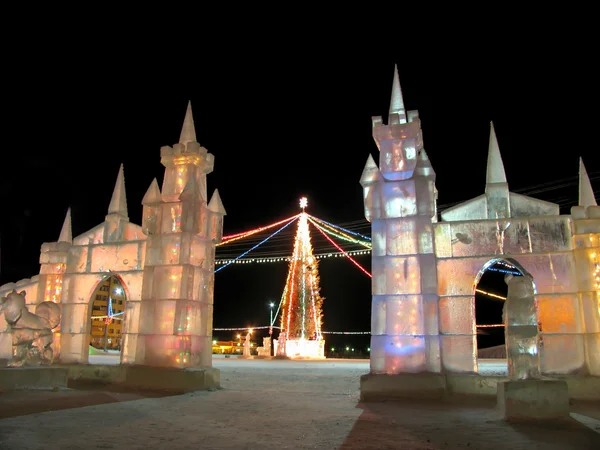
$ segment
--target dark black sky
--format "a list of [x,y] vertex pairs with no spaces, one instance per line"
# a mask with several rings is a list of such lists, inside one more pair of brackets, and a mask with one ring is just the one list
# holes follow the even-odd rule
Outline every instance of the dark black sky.
[[[387,115],[394,67],[397,63],[406,108],[420,110],[426,149],[436,172],[440,206],[447,205],[483,194],[490,124],[493,120],[511,190],[562,203],[565,213],[577,198],[578,159],[581,155],[596,187],[600,168],[595,131],[597,95],[595,62],[585,57],[586,39],[566,41],[558,32],[520,32],[505,40],[483,26],[456,42],[439,36],[427,45],[423,36],[371,34],[358,30],[312,36],[309,26],[291,39],[280,27],[277,34],[237,34],[232,42],[223,30],[209,41],[198,36],[198,45],[189,54],[172,44],[98,42],[79,51],[73,35],[60,43],[41,40],[28,54],[15,54],[3,108],[2,197],[2,260],[0,283],[14,281],[37,274],[40,244],[57,240],[67,207],[72,207],[73,232],[76,236],[104,220],[120,163],[124,164],[130,221],[140,223],[141,199],[155,176],[161,184],[160,146],[177,143],[188,100],[192,101],[198,141],[215,156],[214,172],[208,176],[209,195],[218,188],[226,210],[225,235],[247,230],[296,214],[300,195],[309,197],[308,212],[327,221],[371,234],[364,218],[360,177],[369,153],[378,161],[378,152],[371,135],[371,116]],[[269,315],[267,302],[280,300],[287,269],[284,263],[229,266],[216,274],[214,327],[265,326]],[[324,328],[331,331],[370,330],[370,279],[349,262],[337,259],[321,262],[321,283],[325,304]],[[369,256],[356,258],[370,271]],[[532,188],[547,183],[539,193]]]

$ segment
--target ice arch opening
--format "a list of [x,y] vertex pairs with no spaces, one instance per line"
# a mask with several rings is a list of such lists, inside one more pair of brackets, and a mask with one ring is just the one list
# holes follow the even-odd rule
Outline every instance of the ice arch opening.
[[127,296],[123,281],[118,275],[112,274],[101,281],[97,284],[90,298],[89,317],[90,330],[89,335],[89,350],[88,355],[93,357],[88,359],[90,363],[108,363],[109,361],[99,360],[104,357],[110,357],[118,363],[123,343],[123,336],[126,318],[125,313]]
[[[507,370],[507,357],[505,337],[505,325],[503,315],[503,311],[508,293],[507,277],[514,276],[531,276],[517,261],[511,258],[494,258],[486,263],[478,273],[473,283],[474,311],[474,331],[476,335],[477,371],[482,374],[505,374]],[[533,287],[535,293],[535,285]]]

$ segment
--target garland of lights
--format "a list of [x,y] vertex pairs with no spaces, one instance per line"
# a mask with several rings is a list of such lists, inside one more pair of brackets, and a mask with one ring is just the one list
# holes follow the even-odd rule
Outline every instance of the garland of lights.
[[343,228],[339,226],[320,219],[313,216],[309,216],[313,219],[319,222],[319,223],[328,225],[332,227],[346,232],[354,235],[359,236],[369,241],[372,241],[371,237],[365,236],[359,233],[348,230]]
[[[213,272],[216,273],[234,262],[240,259],[261,245],[280,232],[292,223],[295,221],[293,220],[288,221],[285,225],[263,240],[245,252],[243,253],[232,261],[220,267]],[[295,219],[299,216],[298,215],[293,218]]]
[[345,258],[346,257],[362,271],[370,277],[372,278],[372,275],[361,266],[346,252],[340,247],[325,233],[318,227],[316,227],[331,244],[344,254]]
[[308,219],[315,227],[320,229],[330,235],[349,242],[359,244],[367,248],[373,248],[371,243],[355,239],[342,232],[337,232],[332,230],[330,226],[326,225],[319,225],[309,214]]
[[[238,264],[261,263],[284,262],[289,262],[292,260],[292,256],[287,256],[285,257],[275,257],[253,258],[231,259],[224,259],[216,260],[214,264],[224,264],[230,262]],[[313,255],[316,259],[321,259],[333,257],[345,257],[344,253],[340,252],[334,252],[330,253],[325,253],[321,254]],[[351,255],[361,255],[370,254],[372,250],[354,250],[345,252],[346,254]]]
[[299,217],[299,214],[288,218],[278,222],[252,230],[231,235],[225,236],[223,237],[221,242],[215,245],[220,246],[242,239],[269,229],[286,222],[291,221]]

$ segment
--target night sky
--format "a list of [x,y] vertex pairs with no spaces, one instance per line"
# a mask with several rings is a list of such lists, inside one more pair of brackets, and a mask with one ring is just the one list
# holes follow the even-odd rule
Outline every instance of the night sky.
[[[406,109],[420,111],[425,147],[436,172],[440,209],[484,193],[490,120],[494,124],[511,191],[559,203],[564,214],[577,202],[578,157],[582,156],[598,198],[600,167],[592,117],[585,112],[592,105],[592,63],[564,52],[559,60],[552,42],[493,45],[488,48],[452,47],[439,42],[431,48],[417,47],[387,39],[352,42],[331,36],[319,42],[313,40],[286,45],[285,52],[258,39],[240,39],[224,59],[218,52],[180,58],[173,55],[138,64],[121,52],[113,58],[103,51],[90,58],[57,51],[50,57],[42,42],[37,55],[28,55],[11,75],[13,94],[3,105],[4,121],[1,185],[1,284],[37,275],[40,244],[57,240],[67,208],[71,206],[74,237],[104,221],[120,163],[124,167],[130,221],[141,224],[141,199],[154,177],[161,185],[164,169],[160,162],[160,146],[177,144],[188,100],[192,103],[198,141],[215,156],[214,172],[207,176],[209,197],[217,187],[227,212],[223,233],[227,235],[270,224],[299,212],[298,201],[301,196],[309,198],[308,213],[330,222],[370,236],[370,227],[364,218],[362,192],[359,180],[369,153],[378,162],[378,151],[371,134],[371,116],[387,116],[394,67],[397,63]],[[267,326],[270,301],[279,303],[288,267],[283,263],[231,265],[216,274],[214,327]],[[371,279],[345,259],[320,260],[321,290],[324,300],[324,331],[370,331]],[[257,252],[284,254],[292,252],[293,226]],[[368,340],[350,336],[330,339],[333,345],[368,346]],[[316,254],[332,250],[312,230]],[[250,246],[219,250],[216,256],[240,254]],[[355,257],[370,272],[370,256]],[[220,339],[229,339],[234,333],[214,333]]]

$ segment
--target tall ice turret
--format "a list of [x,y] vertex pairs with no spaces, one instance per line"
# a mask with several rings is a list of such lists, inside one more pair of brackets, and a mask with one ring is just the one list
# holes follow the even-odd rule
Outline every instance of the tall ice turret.
[[441,371],[436,267],[434,253],[433,222],[437,221],[435,173],[423,146],[422,134],[418,112],[405,110],[397,68],[395,68],[388,121],[385,125],[381,117],[373,117],[373,137],[379,149],[379,169],[370,156],[360,179],[364,190],[365,216],[372,224],[372,280],[371,374],[391,374]]
[[189,102],[179,142],[172,147],[166,146],[161,148],[161,162],[166,168],[161,192],[157,180],[153,180],[143,199],[143,218],[142,229],[148,237],[146,249],[139,326],[139,330],[129,330],[128,339],[137,339],[135,363],[154,366],[187,368],[192,367],[208,367],[212,365],[212,323],[215,246],[222,238],[223,217],[226,213],[217,190],[213,195],[211,201],[207,203],[206,175],[212,171],[215,157],[197,142],[191,106]]

